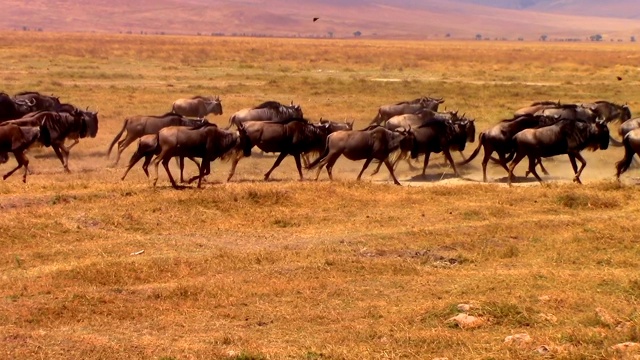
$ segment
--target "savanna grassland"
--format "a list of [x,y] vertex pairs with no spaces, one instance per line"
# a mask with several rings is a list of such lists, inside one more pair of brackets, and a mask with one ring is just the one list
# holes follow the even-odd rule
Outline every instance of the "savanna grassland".
[[[123,183],[119,178],[134,146],[127,149],[118,167],[106,158],[106,149],[128,115],[165,113],[176,98],[200,94],[221,96],[225,115],[209,119],[226,126],[229,114],[266,100],[300,103],[307,118],[354,119],[361,128],[374,117],[378,106],[423,95],[443,96],[447,107],[475,116],[479,132],[534,100],[591,101],[605,98],[640,110],[639,47],[631,44],[584,44],[554,43],[351,41],[35,33],[7,32],[0,35],[0,89],[11,94],[29,89],[60,96],[61,100],[99,111],[100,129],[96,139],[83,139],[71,153],[69,175],[48,148],[29,151],[33,173],[24,185],[17,174],[0,184],[0,357],[14,359],[42,358],[107,359],[361,359],[366,358],[451,359],[610,358],[626,356],[610,347],[618,343],[640,340],[640,257],[637,168],[624,175],[621,186],[613,180],[614,162],[623,157],[620,147],[588,154],[583,186],[571,183],[566,158],[549,161],[553,181],[541,185],[506,187],[502,169],[491,168],[492,185],[480,183],[479,159],[463,170],[465,179],[441,179],[448,171],[436,155],[424,180],[400,163],[399,178],[405,186],[392,186],[384,173],[354,182],[362,162],[339,161],[334,170],[335,181],[299,181],[292,160],[287,158],[268,183],[260,180],[275,158],[257,154],[240,162],[233,182],[224,183],[229,164],[216,162],[204,189],[173,190],[161,168],[159,186],[153,189],[138,166]],[[457,304],[471,304],[469,314],[481,319],[477,327],[462,328],[446,320],[458,314]],[[531,341],[505,344],[505,336],[527,333]],[[6,171],[15,164],[13,159],[1,168]]]

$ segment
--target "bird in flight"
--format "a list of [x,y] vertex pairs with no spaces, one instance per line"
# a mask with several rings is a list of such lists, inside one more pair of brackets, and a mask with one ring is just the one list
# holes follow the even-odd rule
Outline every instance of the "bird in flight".
[[313,20],[313,22],[317,22],[315,21],[319,20],[319,17],[314,17]]
[[622,77],[618,76],[617,75],[617,80],[620,81],[622,80]]

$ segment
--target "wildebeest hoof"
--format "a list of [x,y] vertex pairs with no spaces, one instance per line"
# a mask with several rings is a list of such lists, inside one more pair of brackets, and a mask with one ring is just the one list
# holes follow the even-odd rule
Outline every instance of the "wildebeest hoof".
[[573,182],[575,182],[579,184],[582,184],[580,179],[578,177],[574,177]]

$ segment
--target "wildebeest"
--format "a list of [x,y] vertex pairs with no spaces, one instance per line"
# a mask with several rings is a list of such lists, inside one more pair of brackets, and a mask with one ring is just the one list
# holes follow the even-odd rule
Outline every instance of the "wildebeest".
[[393,168],[388,158],[391,153],[403,147],[410,146],[413,135],[411,131],[392,131],[380,126],[375,126],[368,130],[346,131],[339,131],[331,134],[327,137],[325,151],[306,168],[311,169],[317,168],[316,179],[317,180],[322,169],[325,165],[330,180],[333,180],[332,175],[332,169],[338,158],[342,155],[351,160],[365,160],[364,166],[358,175],[357,180],[360,180],[363,173],[369,165],[375,159],[384,163],[389,171],[396,185],[401,185],[395,176]]
[[556,102],[552,101],[538,101],[540,102],[535,102],[528,106],[517,110],[514,113],[514,118],[520,117],[528,114],[533,115],[544,109],[549,108],[555,108],[563,106],[560,101]]
[[[258,121],[249,121],[242,123],[253,146],[257,147],[264,152],[277,152],[279,155],[271,168],[264,174],[264,180],[268,180],[270,175],[275,168],[279,166],[283,159],[288,155],[292,155],[296,163],[300,179],[303,180],[302,167],[300,158],[301,154],[319,150],[322,151],[325,144],[326,138],[330,132],[328,124],[319,125],[313,124],[304,119],[300,119],[294,118],[285,123],[280,122]],[[233,161],[227,181],[231,179],[235,172],[236,167],[241,157],[236,157]]]
[[216,159],[224,156],[233,149],[241,149],[244,156],[249,156],[252,145],[242,126],[236,131],[223,130],[205,121],[201,125],[191,128],[183,126],[172,126],[161,129],[157,134],[158,140],[159,154],[152,160],[155,167],[155,177],[153,181],[154,188],[158,179],[158,166],[161,161],[173,186],[177,189],[177,185],[171,174],[168,165],[169,160],[173,157],[195,157],[203,159],[199,167],[198,186],[200,188],[202,179],[210,168],[210,163]]
[[625,148],[625,152],[624,156],[621,160],[616,163],[616,177],[619,182],[622,173],[626,172],[629,168],[633,160],[635,154],[640,154],[640,128],[635,128],[626,133],[623,139],[623,144]]
[[[609,143],[609,130],[605,123],[600,120],[592,123],[567,119],[562,119],[555,124],[535,129],[526,129],[519,132],[513,137],[515,152],[515,156],[509,167],[508,184],[511,185],[514,167],[526,156],[529,160],[529,170],[541,183],[542,180],[535,170],[536,160],[542,157],[550,157],[563,154],[568,155],[575,174],[574,181],[580,183],[580,176],[586,165],[586,161],[579,152],[586,148],[606,150]],[[581,162],[581,168],[577,168],[576,159]]]
[[32,91],[24,91],[13,96],[14,100],[22,100],[35,103],[32,106],[32,111],[58,111],[61,104],[58,97],[52,96],[44,95],[38,92]]
[[608,101],[601,101],[603,100],[590,103],[578,104],[585,108],[592,109],[599,115],[600,119],[607,123],[615,121],[619,121],[623,123],[628,120],[632,118],[631,110],[627,104],[623,105],[616,104]]
[[200,119],[204,118],[207,114],[212,113],[215,115],[222,115],[223,113],[222,105],[219,96],[212,97],[195,96],[191,98],[185,98],[176,100],[172,105],[172,112],[188,117],[195,117]]
[[595,106],[587,107],[577,104],[564,104],[560,106],[547,108],[539,111],[534,114],[536,115],[559,116],[563,119],[576,120],[592,123],[596,121],[600,117],[599,109]]
[[[327,128],[329,133],[331,133],[344,130],[349,131],[353,130],[353,126],[355,119],[348,123],[347,121],[341,122],[320,118],[319,122],[316,126],[323,126]],[[302,154],[301,153],[301,157],[304,167],[306,168],[310,162],[308,158],[310,154],[317,153],[317,155],[324,150],[324,145],[323,145]]]
[[234,124],[237,128],[241,124],[248,121],[261,121],[286,122],[290,119],[303,119],[303,113],[300,105],[294,105],[293,101],[287,106],[275,101],[267,101],[253,108],[242,109],[232,115],[229,120],[229,126],[226,128],[231,128]]
[[0,123],[8,120],[12,120],[20,118],[34,110],[33,107],[35,104],[35,100],[29,100],[21,99],[15,100],[11,98],[8,94],[4,93],[0,93]]
[[70,114],[47,111],[41,111],[29,114],[23,118],[6,122],[6,123],[21,126],[37,126],[46,127],[50,138],[50,145],[63,165],[65,172],[69,172],[68,161],[69,151],[64,144],[65,140],[71,136],[77,136],[82,139],[88,136],[95,137],[98,130],[97,117],[94,122],[88,118],[85,112],[78,110]]
[[[114,145],[118,142],[118,146],[117,153],[114,165],[118,163],[122,152],[133,142],[144,135],[157,133],[163,128],[170,126],[197,126],[202,121],[185,118],[181,115],[173,113],[165,113],[167,114],[156,116],[135,116],[129,117],[124,120],[122,130],[115,136],[108,149],[107,156],[108,158]],[[125,131],[127,132],[126,136],[123,140],[119,140]]]
[[[427,109],[423,109],[413,114],[406,114],[395,116],[388,120],[384,125],[384,127],[390,130],[395,130],[401,128],[407,130],[412,128],[416,129],[428,122],[432,120],[449,120],[453,122],[457,122],[461,120],[457,111],[441,112],[437,112]],[[411,170],[415,169],[408,156],[411,150],[411,149],[400,150],[400,152],[393,163],[395,169],[399,160],[406,159]],[[383,163],[378,163],[376,169],[372,172],[371,176],[376,175],[379,171]],[[475,137],[475,127],[472,123],[468,129],[473,133],[473,137]]]
[[424,164],[421,175],[425,175],[431,153],[438,153],[442,152],[452,168],[456,176],[460,176],[451,155],[450,150],[454,149],[459,151],[463,151],[468,141],[471,142],[475,141],[475,125],[473,120],[464,120],[454,121],[447,119],[434,119],[424,123],[419,127],[413,130],[414,137],[411,152],[411,158],[415,159],[421,154],[425,154]]
[[8,172],[3,176],[3,180],[5,180],[21,167],[24,167],[23,182],[26,182],[26,178],[29,171],[28,166],[30,161],[23,152],[35,142],[39,140],[44,144],[48,146],[50,143],[50,139],[48,129],[42,126],[20,126],[8,123],[5,123],[0,126],[0,152],[5,153],[13,153],[15,158],[18,163],[17,167]]
[[[507,166],[508,156],[514,153],[513,143],[512,139],[515,134],[525,129],[549,125],[559,120],[559,117],[551,117],[543,115],[537,115],[528,114],[520,116],[514,116],[513,118],[503,120],[488,130],[480,133],[478,137],[478,145],[470,157],[457,165],[465,165],[472,161],[478,154],[481,148],[484,148],[484,156],[482,161],[483,175],[483,181],[487,183],[487,178],[486,171],[489,160],[494,151],[498,154],[500,165],[508,172],[509,170]],[[546,170],[542,169],[546,175]]]
[[445,102],[443,98],[422,97],[410,101],[406,101],[388,105],[384,105],[380,107],[376,116],[370,123],[369,125],[379,125],[385,122],[395,116],[406,114],[413,114],[420,110],[425,109],[437,111],[440,104]]

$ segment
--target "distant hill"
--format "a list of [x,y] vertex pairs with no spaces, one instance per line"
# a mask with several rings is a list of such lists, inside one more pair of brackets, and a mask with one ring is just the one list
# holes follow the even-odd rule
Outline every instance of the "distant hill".
[[[395,38],[472,38],[479,34],[484,38],[537,39],[542,33],[552,38],[585,38],[594,34],[601,34],[606,38],[629,40],[630,35],[640,35],[639,6],[630,0],[612,0],[607,2],[591,0],[574,1],[528,0],[301,0],[294,1],[276,0],[160,0],[135,1],[114,0],[3,0],[3,14],[0,18],[0,29],[41,29],[45,31],[78,31],[189,34],[218,34],[320,37],[352,37],[358,32],[364,37]],[[321,18],[316,22],[311,21],[315,16]]]

